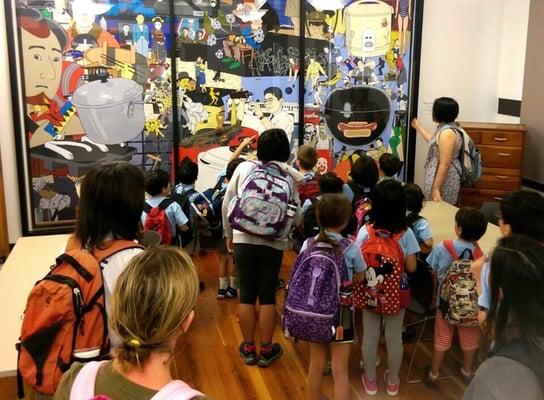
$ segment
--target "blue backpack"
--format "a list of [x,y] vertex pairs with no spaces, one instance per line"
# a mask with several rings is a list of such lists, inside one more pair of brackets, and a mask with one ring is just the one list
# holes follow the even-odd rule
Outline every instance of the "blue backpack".
[[289,283],[286,288],[286,295],[282,321],[282,325],[285,336],[318,343],[326,343],[332,340],[336,332],[336,328],[339,324],[340,300],[340,291],[342,283],[348,280],[348,272],[344,257],[344,252],[351,243],[347,238],[339,243],[340,251],[335,252],[332,245],[310,239],[308,248],[299,255],[292,268]]

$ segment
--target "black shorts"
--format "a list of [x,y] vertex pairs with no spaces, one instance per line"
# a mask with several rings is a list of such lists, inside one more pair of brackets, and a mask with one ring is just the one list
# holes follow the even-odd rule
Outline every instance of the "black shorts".
[[240,286],[240,304],[255,304],[258,298],[260,305],[272,305],[276,303],[276,290],[278,277],[282,262],[283,251],[275,249],[271,247],[261,245],[243,244],[234,244],[234,257],[239,278]]

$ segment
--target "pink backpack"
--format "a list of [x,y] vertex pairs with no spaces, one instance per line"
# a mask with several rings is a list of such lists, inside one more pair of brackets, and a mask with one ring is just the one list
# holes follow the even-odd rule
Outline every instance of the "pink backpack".
[[[94,361],[85,364],[76,377],[72,386],[70,396],[70,400],[89,400],[95,398],[94,391],[97,374],[103,363],[108,361],[102,361],[100,362]],[[149,400],[189,400],[199,396],[204,396],[204,394],[193,389],[181,380],[174,380],[165,386]]]

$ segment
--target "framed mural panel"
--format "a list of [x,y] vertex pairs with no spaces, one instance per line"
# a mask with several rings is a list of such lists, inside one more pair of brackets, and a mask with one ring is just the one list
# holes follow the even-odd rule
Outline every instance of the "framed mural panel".
[[[363,153],[375,158],[388,151],[405,160],[410,158],[406,150],[408,119],[417,97],[418,44],[413,33],[421,28],[422,0],[86,0],[5,0],[17,145],[23,229],[25,234],[54,233],[73,229],[78,201],[77,184],[88,170],[100,162],[127,161],[147,170],[161,168],[169,171],[175,180],[176,166],[188,159],[198,163],[200,172],[196,187],[200,192],[213,186],[235,150],[245,137],[256,137],[265,130],[275,127],[285,130],[291,142],[293,162],[299,143],[310,143],[319,151],[318,171],[334,170],[347,181],[350,164]],[[247,154],[255,149],[255,142],[243,151]]]

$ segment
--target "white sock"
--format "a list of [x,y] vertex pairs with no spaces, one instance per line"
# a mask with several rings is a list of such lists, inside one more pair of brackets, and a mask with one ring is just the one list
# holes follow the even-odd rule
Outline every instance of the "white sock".
[[238,277],[236,276],[231,276],[229,277],[230,281],[230,286],[234,289],[238,289]]
[[228,287],[228,281],[227,277],[220,277],[219,280],[219,289],[221,289],[226,290]]

